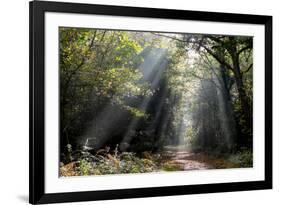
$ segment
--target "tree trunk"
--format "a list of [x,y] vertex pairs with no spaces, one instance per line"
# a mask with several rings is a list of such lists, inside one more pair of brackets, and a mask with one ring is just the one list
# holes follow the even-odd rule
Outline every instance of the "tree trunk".
[[221,124],[224,125],[223,128],[224,134],[226,138],[226,143],[228,147],[231,151],[234,147],[237,142],[237,133],[236,129],[237,127],[236,122],[237,122],[235,118],[231,95],[230,92],[232,82],[231,84],[231,80],[228,73],[227,72],[226,68],[222,65],[221,64],[220,71],[220,76],[223,80],[219,81],[222,85],[221,84],[220,94],[221,102],[219,101],[221,108],[221,112],[222,120]]
[[242,73],[240,71],[239,60],[237,55],[233,62],[234,66],[234,75],[235,81],[237,88],[239,99],[241,105],[242,111],[242,121],[244,121],[244,125],[245,125],[244,129],[245,129],[243,133],[247,135],[243,137],[243,138],[239,140],[241,144],[242,145],[247,146],[251,146],[252,140],[251,141],[252,131],[252,107],[250,106],[250,102],[248,97],[246,94],[245,88],[244,86]]

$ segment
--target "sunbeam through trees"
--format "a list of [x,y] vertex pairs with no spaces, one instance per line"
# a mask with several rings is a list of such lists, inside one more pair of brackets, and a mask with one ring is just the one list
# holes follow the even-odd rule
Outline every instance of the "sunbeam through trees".
[[249,36],[233,36],[202,34],[183,34],[152,32],[107,30],[82,28],[72,28],[60,27],[59,31],[60,75],[60,176],[102,175],[109,174],[136,173],[170,171],[183,171],[208,169],[252,167],[253,160],[252,111],[252,99],[253,39]]

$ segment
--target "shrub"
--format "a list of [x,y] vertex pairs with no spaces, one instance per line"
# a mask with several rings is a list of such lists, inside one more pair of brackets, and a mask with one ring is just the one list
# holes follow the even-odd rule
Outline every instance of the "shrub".
[[80,161],[79,162],[78,170],[79,175],[89,175],[91,171],[92,167],[91,163],[84,159]]
[[173,163],[169,163],[167,162],[163,164],[162,170],[167,171],[178,171],[183,170],[183,167],[181,165]]
[[240,151],[235,154],[234,154],[229,157],[229,161],[233,163],[238,165],[238,167],[252,167],[253,165],[253,155],[251,150],[244,149]]

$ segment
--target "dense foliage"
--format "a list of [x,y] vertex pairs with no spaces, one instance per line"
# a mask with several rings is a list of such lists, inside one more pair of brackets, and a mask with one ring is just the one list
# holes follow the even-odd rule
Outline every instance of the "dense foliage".
[[[253,62],[252,37],[213,35],[189,34],[175,34],[144,32],[134,32],[77,28],[61,28],[59,29],[60,43],[59,47],[60,59],[59,67],[60,77],[60,142],[62,171],[68,163],[75,170],[71,175],[79,175],[121,173],[138,173],[162,170],[183,170],[177,166],[167,164],[167,146],[183,146],[184,150],[200,154],[208,153],[223,161],[223,167],[247,167],[252,166],[252,75]],[[215,160],[209,160],[215,168],[220,168]],[[144,157],[142,153],[150,153],[148,157]]]

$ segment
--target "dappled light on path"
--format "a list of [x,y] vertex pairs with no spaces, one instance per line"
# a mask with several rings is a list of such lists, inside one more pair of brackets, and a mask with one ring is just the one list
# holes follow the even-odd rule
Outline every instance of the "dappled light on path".
[[179,151],[177,152],[168,152],[165,154],[171,157],[171,158],[169,161],[170,164],[179,166],[180,167],[185,171],[194,170],[201,170],[214,168],[211,165],[204,162],[197,161],[196,158],[196,154],[193,153],[188,151]]
[[194,170],[201,170],[210,169],[214,168],[214,166],[204,158],[208,157],[202,153],[195,153],[189,148],[185,146],[167,146],[166,148],[165,146],[165,151],[163,152],[163,156],[167,159],[166,163],[170,165],[172,167],[177,167],[181,170],[185,171]]

